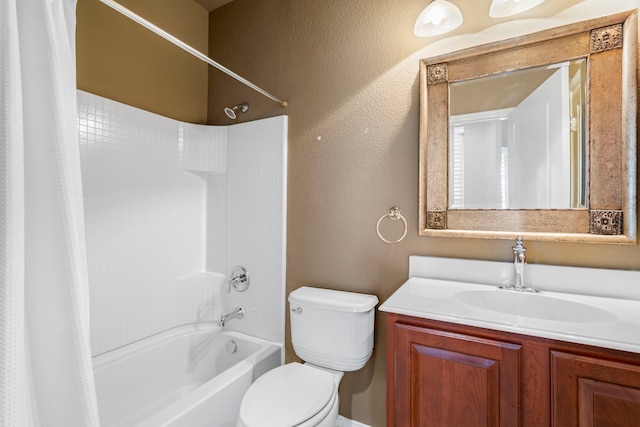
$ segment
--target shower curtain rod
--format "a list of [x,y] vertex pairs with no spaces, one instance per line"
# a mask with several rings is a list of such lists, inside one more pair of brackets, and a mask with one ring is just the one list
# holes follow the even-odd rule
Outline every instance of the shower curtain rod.
[[207,56],[148,21],[113,0],[100,0],[105,4],[141,25],[165,39],[196,57],[221,71],[256,91],[278,103],[283,107],[287,107],[288,103],[278,98],[237,74],[218,63]]

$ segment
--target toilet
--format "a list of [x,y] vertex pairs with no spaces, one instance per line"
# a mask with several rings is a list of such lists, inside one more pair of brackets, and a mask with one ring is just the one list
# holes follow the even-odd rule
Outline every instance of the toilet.
[[339,405],[338,388],[344,372],[359,370],[367,363],[373,351],[375,306],[378,302],[377,296],[309,287],[302,287],[290,293],[289,297],[292,344],[296,353],[305,363],[289,363],[265,373],[250,386],[242,401],[237,427],[336,427]]

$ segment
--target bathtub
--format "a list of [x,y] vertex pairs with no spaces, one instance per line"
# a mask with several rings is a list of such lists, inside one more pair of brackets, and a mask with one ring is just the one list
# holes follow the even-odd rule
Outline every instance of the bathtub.
[[102,427],[119,427],[132,426],[143,427],[180,426],[235,427],[242,397],[252,382],[264,373],[282,363],[282,347],[277,344],[220,328],[213,325],[189,325],[164,332],[100,355],[93,358],[93,362],[98,402]]

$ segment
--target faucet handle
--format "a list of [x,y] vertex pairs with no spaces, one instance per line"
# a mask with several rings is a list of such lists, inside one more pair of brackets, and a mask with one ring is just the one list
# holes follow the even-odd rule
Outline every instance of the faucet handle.
[[526,249],[523,244],[523,240],[522,240],[521,236],[518,236],[516,240],[516,245],[512,247],[513,252],[519,253],[523,253],[526,252]]
[[227,280],[227,293],[231,292],[231,286],[233,286],[236,291],[241,292],[246,291],[249,286],[250,282],[249,274],[246,268],[241,266],[237,266],[233,268],[230,279]]

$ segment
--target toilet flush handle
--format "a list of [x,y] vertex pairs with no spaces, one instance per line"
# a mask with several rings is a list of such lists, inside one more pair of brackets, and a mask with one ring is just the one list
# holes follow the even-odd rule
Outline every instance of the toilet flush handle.
[[297,308],[292,308],[291,311],[296,314],[302,314],[303,310],[302,307],[295,307]]

